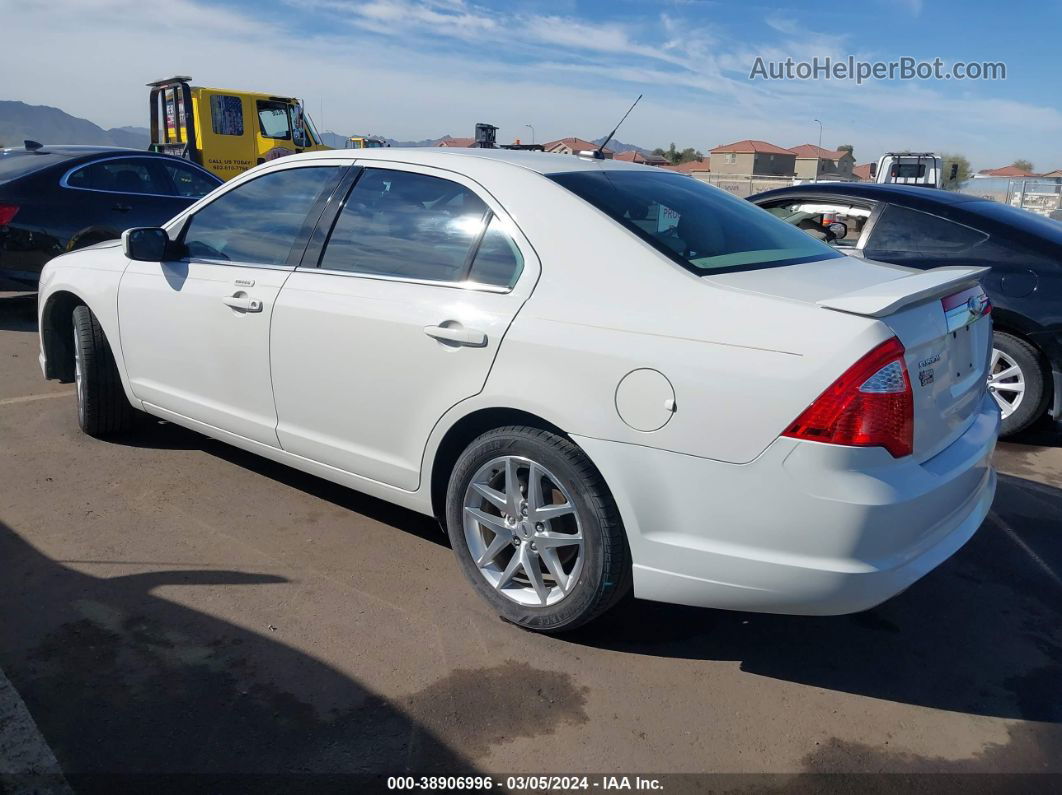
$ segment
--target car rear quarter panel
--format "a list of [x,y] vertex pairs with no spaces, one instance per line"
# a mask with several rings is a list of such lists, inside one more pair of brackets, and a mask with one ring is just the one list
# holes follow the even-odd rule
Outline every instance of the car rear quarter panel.
[[[498,198],[535,247],[543,268],[534,292],[509,329],[482,395],[458,410],[487,405],[510,406],[540,415],[572,434],[654,447],[738,464],[754,460],[843,370],[892,333],[878,321],[823,309],[810,303],[760,296],[696,276],[660,254],[582,200],[538,174],[527,173],[499,182]],[[676,410],[663,428],[650,432],[635,430],[622,420],[616,408],[616,389],[625,375],[641,367],[659,370],[673,385]]]

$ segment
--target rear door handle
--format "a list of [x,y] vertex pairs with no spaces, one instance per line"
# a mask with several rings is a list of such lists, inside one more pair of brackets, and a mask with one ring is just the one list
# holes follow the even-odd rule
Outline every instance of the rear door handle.
[[262,301],[243,296],[226,296],[221,300],[228,306],[241,311],[248,312],[258,312],[262,311]]
[[132,205],[126,204],[120,202],[113,205],[112,209],[119,212],[127,212],[132,210]]
[[485,347],[487,343],[487,336],[483,331],[465,328],[459,325],[453,326],[431,325],[424,327],[424,333],[440,341],[453,343],[464,346],[473,347]]

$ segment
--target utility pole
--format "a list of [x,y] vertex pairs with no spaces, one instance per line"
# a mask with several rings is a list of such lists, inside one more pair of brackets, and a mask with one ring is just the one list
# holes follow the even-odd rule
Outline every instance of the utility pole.
[[530,124],[523,125],[527,127],[531,130],[531,134],[532,138],[531,143],[534,144],[535,142],[535,131],[534,127]]
[[823,125],[821,121],[817,119],[813,119],[814,122],[818,123],[819,127],[819,131],[818,144],[819,148],[821,148],[822,142],[822,135]]

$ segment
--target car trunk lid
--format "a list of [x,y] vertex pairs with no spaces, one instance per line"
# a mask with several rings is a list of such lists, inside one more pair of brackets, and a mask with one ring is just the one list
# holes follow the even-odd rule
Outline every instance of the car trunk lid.
[[989,269],[973,267],[946,267],[923,271],[844,259],[767,270],[711,276],[713,282],[735,288],[813,304],[824,309],[876,319],[886,325],[902,343],[913,395],[914,421],[914,457],[921,462],[937,454],[961,435],[975,418],[985,394],[991,342],[990,304],[978,281]]

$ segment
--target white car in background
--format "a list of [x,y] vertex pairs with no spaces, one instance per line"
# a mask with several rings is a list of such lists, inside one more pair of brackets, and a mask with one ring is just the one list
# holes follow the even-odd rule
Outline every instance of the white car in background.
[[917,271],[848,258],[746,202],[685,176],[617,161],[493,150],[389,150],[303,154],[264,164],[225,184],[160,229],[130,229],[119,242],[56,257],[44,270],[40,291],[41,364],[47,378],[76,380],[79,423],[94,437],[129,431],[138,410],[441,520],[470,583],[505,619],[538,631],[568,630],[600,615],[632,587],[637,597],[697,606],[799,614],[837,614],[867,609],[901,591],[950,556],[971,537],[989,510],[997,480],[990,464],[1000,417],[985,388],[991,333],[990,309],[973,267]]

